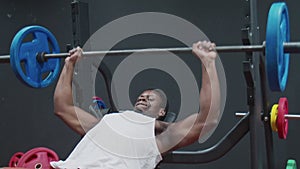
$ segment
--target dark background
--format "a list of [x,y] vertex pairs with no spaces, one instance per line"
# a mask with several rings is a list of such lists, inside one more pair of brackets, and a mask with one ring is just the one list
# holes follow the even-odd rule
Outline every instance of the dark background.
[[[29,88],[17,79],[9,64],[0,64],[0,79],[2,86],[0,90],[0,107],[1,111],[0,132],[0,166],[6,166],[11,156],[18,151],[25,152],[32,148],[42,146],[51,148],[59,155],[61,159],[65,159],[80,139],[78,135],[72,131],[59,119],[53,113],[53,94],[56,82],[46,88],[38,89]],[[106,24],[120,17],[139,12],[162,12],[172,14],[187,20],[197,26],[213,41],[220,45],[241,44],[241,29],[243,25],[243,7],[244,1],[240,0],[218,1],[220,0],[200,1],[193,0],[187,1],[180,0],[148,1],[135,0],[131,1],[113,0],[109,1],[87,0],[89,10],[89,30],[91,34]],[[41,25],[47,27],[56,37],[63,52],[67,44],[72,42],[71,0],[54,0],[50,1],[42,0],[28,0],[24,1],[12,0],[1,0],[0,5],[0,19],[1,23],[0,34],[0,55],[9,54],[10,43],[15,34],[22,28],[29,25]],[[239,120],[233,113],[237,111],[247,111],[246,86],[242,71],[242,63],[245,54],[239,53],[237,54],[219,54],[225,70],[227,83],[227,99],[224,113],[216,132],[208,141],[201,145],[196,144],[186,148],[190,150],[198,150],[212,146],[230,130]],[[205,164],[184,165],[180,164],[161,164],[162,168],[205,168],[210,167],[211,169],[230,168],[236,169],[241,168],[250,168],[250,143],[248,134],[229,152],[218,160]],[[276,162],[276,168],[284,168],[286,161],[291,158],[300,160],[299,148],[298,144],[300,140],[297,130],[300,126],[300,122],[296,120],[289,120],[289,133],[286,140],[278,140],[277,133],[273,133],[274,143],[274,150]],[[299,113],[298,104],[300,95],[297,88],[300,84],[300,80],[298,72],[300,60],[294,53],[290,60],[289,78],[286,90],[282,92],[271,92],[268,99],[271,104],[276,103],[280,97],[285,96],[289,99],[289,109],[291,113]],[[117,44],[115,48],[169,47],[179,44],[168,38],[154,35],[146,35],[138,37],[132,37]],[[299,29],[298,18],[300,14],[298,9],[300,2],[293,0],[288,0],[287,4],[289,9],[291,40],[295,41],[299,40]],[[261,43],[265,38],[265,30],[268,10],[273,1],[259,1],[257,9]],[[166,74],[152,76],[160,71],[148,70],[140,74],[134,79],[135,83],[130,88],[138,88],[142,83],[138,81],[143,80],[145,76],[153,79],[157,76],[172,79]],[[199,63],[191,63],[191,69],[195,72],[196,76],[199,75]],[[176,104],[170,107],[171,111],[176,111],[179,105]],[[117,65],[119,60],[112,64],[112,68]],[[175,104],[178,96],[174,93]],[[131,97],[138,94],[133,92]],[[261,145],[264,149],[264,141]],[[178,91],[175,85],[174,90]]]

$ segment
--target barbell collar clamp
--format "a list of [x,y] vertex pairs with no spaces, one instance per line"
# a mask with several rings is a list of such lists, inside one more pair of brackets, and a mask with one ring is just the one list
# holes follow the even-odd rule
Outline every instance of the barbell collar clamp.
[[48,59],[49,58],[45,57],[45,54],[47,53],[43,52],[38,52],[36,56],[36,60],[40,63],[46,62]]

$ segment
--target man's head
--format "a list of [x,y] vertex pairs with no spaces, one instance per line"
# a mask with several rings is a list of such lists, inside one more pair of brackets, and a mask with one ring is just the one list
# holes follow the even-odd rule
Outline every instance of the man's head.
[[147,90],[146,90],[139,95],[134,106],[134,110],[138,112],[140,112],[151,117],[155,118],[159,120],[163,120],[167,112],[168,105],[167,98],[165,94],[162,90],[158,89],[149,89]]

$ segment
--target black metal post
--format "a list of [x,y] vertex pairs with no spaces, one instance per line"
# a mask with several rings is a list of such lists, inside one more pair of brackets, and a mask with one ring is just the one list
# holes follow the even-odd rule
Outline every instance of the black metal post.
[[72,22],[73,42],[73,46],[83,46],[85,42],[86,42],[90,35],[89,30],[89,18],[88,7],[88,3],[82,2],[79,1],[79,0],[75,0],[71,3],[72,15]]
[[265,68],[263,57],[261,57],[260,66],[261,84],[262,96],[263,110],[263,114],[262,119],[264,123],[265,139],[266,150],[267,160],[267,168],[270,169],[274,169],[275,167],[274,151],[273,146],[273,137],[271,128],[270,123],[270,105],[268,99],[268,95],[267,84]]
[[[89,30],[89,14],[88,3],[82,2],[78,0],[73,0],[71,3],[72,26],[73,47],[79,46],[83,47],[86,41],[87,41],[90,35]],[[85,93],[89,92],[87,90],[83,91],[83,88],[75,81],[73,81],[73,84],[76,89],[77,94],[76,95],[77,104],[86,109],[88,109],[89,105],[84,98],[84,93]],[[84,88],[87,89],[91,89],[90,85],[89,87]],[[91,80],[87,78],[89,77],[88,76],[84,77],[88,79],[85,80]],[[86,100],[88,101],[90,99],[91,101],[91,98],[90,98]],[[78,72],[76,68],[75,72]]]
[[[260,53],[256,52],[246,52],[246,60],[244,63],[244,73],[247,84],[247,91],[249,111],[249,123],[250,141],[251,163],[251,169],[257,169],[262,168],[263,163],[261,151],[262,142],[261,138],[261,131],[262,127],[261,114],[262,109],[261,106],[261,97],[260,78],[260,74],[259,70],[260,58],[259,60]],[[245,6],[244,10],[245,10],[244,28],[242,28],[242,40],[244,45],[255,44],[259,44],[259,31],[257,15],[257,0],[244,0]]]

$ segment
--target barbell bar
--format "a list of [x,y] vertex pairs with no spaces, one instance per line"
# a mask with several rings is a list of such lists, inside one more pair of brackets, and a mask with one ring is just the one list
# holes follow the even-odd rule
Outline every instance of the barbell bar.
[[[291,120],[289,119],[295,120],[299,120],[300,119],[300,115],[296,114],[286,114],[285,113],[284,118]],[[236,112],[235,115],[237,117],[243,117],[249,113],[250,112]]]
[[[166,52],[183,53],[192,51],[192,47],[179,47],[175,48],[159,48],[137,49],[118,50],[100,51],[92,51],[82,52],[85,57],[89,56],[110,55],[124,55],[134,53],[147,53]],[[251,45],[229,46],[218,46],[214,49],[218,52],[223,53],[246,52],[264,52],[265,50],[265,43],[264,41],[262,45]],[[59,58],[65,58],[71,55],[68,54],[70,53],[37,53],[37,60],[40,61],[47,61],[48,59]],[[283,43],[284,53],[300,53],[300,42],[285,42]],[[9,63],[10,59],[10,55],[3,55],[1,56],[0,57],[0,62],[7,63]]]
[[[176,48],[159,48],[139,49],[118,50],[102,51],[97,51],[83,52],[84,57],[85,56],[90,56],[109,55],[127,54],[136,53],[146,53],[167,52],[172,52],[177,53],[192,52],[192,48],[190,47],[178,47]],[[216,46],[215,49],[218,52],[223,53],[244,52],[261,52],[265,51],[265,42],[261,45],[251,45],[231,46]],[[284,53],[300,53],[300,42],[286,42],[282,44],[284,48]],[[64,58],[69,56],[69,53],[61,53],[55,54],[41,54],[42,60],[46,60],[50,58]]]
[[[191,52],[193,48],[189,47],[178,47],[176,48],[159,48],[137,49],[118,50],[100,51],[91,51],[83,52],[84,57],[85,56],[90,56],[109,55],[124,55],[134,53],[145,53],[166,52],[171,52],[178,53]],[[252,45],[230,46],[218,46],[214,49],[218,52],[223,53],[244,52],[264,52],[265,50],[265,43],[264,41],[262,45]],[[37,60],[42,61],[47,61],[48,59],[59,58],[65,58],[69,56],[69,53],[37,53]],[[284,53],[300,53],[300,42],[285,42],[283,43]],[[1,55],[0,58],[0,63],[9,63],[10,61],[10,55]]]
[[[19,79],[27,85],[31,87],[38,88],[47,87],[58,77],[60,68],[60,59],[69,56],[69,53],[61,53],[55,37],[50,31],[43,27],[34,25],[36,26],[28,26],[20,30],[13,39],[10,50],[10,55],[6,55],[0,56],[0,62],[10,62],[12,68]],[[263,52],[266,57],[266,66],[269,84],[270,89],[274,91],[283,91],[286,86],[288,74],[289,60],[289,53],[300,53],[300,42],[289,42],[289,23],[287,7],[284,2],[277,2],[272,5],[269,11],[266,35],[266,41],[261,45],[216,46],[216,52]],[[118,50],[104,51],[86,51],[82,54],[86,56],[113,55],[124,54],[128,54],[136,52],[142,53],[149,52],[162,52],[166,51],[173,52],[192,52],[192,47],[179,47],[177,48],[161,48],[139,49]],[[23,42],[25,38],[32,34],[33,40],[29,42]]]

